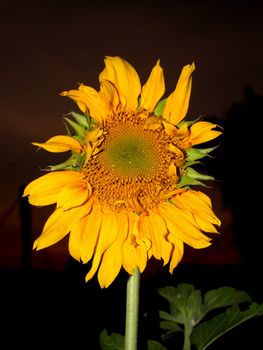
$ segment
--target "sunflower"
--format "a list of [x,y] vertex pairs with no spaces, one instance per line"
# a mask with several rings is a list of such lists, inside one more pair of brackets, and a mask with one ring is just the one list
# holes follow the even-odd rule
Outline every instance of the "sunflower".
[[41,206],[56,204],[56,208],[45,223],[42,234],[34,241],[33,249],[39,250],[54,244],[69,234],[69,252],[72,257],[83,263],[87,263],[92,260],[91,267],[86,276],[86,281],[90,280],[97,271],[99,284],[103,288],[109,286],[123,267],[129,274],[133,274],[136,267],[143,273],[149,259],[153,257],[168,265],[171,274],[182,258],[185,244],[197,249],[208,247],[212,240],[204,233],[217,233],[216,227],[221,223],[214,213],[209,197],[201,191],[192,189],[192,185],[202,185],[202,180],[212,180],[212,177],[198,172],[192,167],[215,148],[199,148],[195,146],[213,139],[222,134],[217,129],[217,125],[203,120],[185,121],[191,92],[192,74],[195,69],[194,63],[184,66],[174,91],[166,98],[161,99],[165,91],[164,75],[158,59],[146,82],[142,87],[137,72],[127,61],[119,57],[105,57],[105,67],[99,76],[100,91],[81,83],[77,89],[62,92],[61,96],[67,96],[75,101],[82,113],[72,112],[64,116],[68,134],[55,136],[43,143],[34,142],[33,144],[50,152],[69,152],[71,156],[63,163],[47,167],[49,172],[33,181],[26,186],[24,194],[32,205]]

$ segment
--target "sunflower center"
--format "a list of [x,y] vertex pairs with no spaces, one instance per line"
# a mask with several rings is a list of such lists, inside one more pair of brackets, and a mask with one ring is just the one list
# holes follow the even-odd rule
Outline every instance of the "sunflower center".
[[134,128],[130,129],[126,128],[118,128],[118,127],[111,131],[111,136],[107,139],[106,137],[105,148],[102,159],[106,164],[104,165],[117,175],[124,177],[145,176],[150,176],[155,171],[157,159],[156,154],[154,154],[154,145],[153,140],[149,139],[143,130]]
[[141,211],[145,209],[153,207],[169,196],[177,189],[177,183],[180,176],[182,162],[184,159],[184,154],[179,148],[177,153],[170,150],[170,144],[174,143],[174,139],[161,128],[154,130],[145,127],[145,119],[133,114],[120,114],[108,119],[103,128],[103,141],[99,143],[99,152],[95,152],[84,167],[82,171],[92,188],[93,195],[97,198],[102,205],[109,207],[115,210],[131,210]]

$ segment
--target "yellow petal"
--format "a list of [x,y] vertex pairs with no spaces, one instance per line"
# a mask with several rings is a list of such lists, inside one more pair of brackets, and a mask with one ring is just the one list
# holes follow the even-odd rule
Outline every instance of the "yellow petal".
[[58,197],[57,206],[58,207],[62,207],[64,211],[65,210],[82,205],[88,198],[91,194],[92,190],[90,184],[87,184],[89,183],[83,181],[79,181],[68,185],[63,188]]
[[135,247],[128,242],[126,240],[123,245],[123,266],[126,271],[130,274],[133,274],[135,267],[137,266],[136,257]]
[[66,96],[70,98],[75,101],[81,111],[85,114],[89,114],[88,102],[89,102],[86,95],[81,91],[76,89],[72,89],[70,90],[61,92],[60,95],[62,96]]
[[130,237],[135,237],[135,239],[140,236],[139,227],[139,216],[134,212],[130,212],[128,213],[129,227],[129,233]]
[[172,273],[174,269],[179,263],[181,260],[183,256],[184,250],[184,245],[182,241],[175,239],[173,235],[169,234],[167,238],[167,239],[171,241],[173,245],[173,248],[171,253],[171,257],[169,269],[169,272]]
[[100,93],[95,90],[94,88],[84,85],[85,84],[80,84],[79,89],[81,91],[85,94],[88,108],[90,115],[96,120],[100,122],[106,119],[108,112],[108,107],[106,102],[105,99],[101,97]]
[[183,67],[181,74],[175,89],[173,93],[168,97],[165,105],[163,113],[163,117],[168,121],[175,125],[177,125],[180,121],[184,119],[188,110],[191,91],[192,81],[192,74],[195,69],[194,63],[190,64],[192,65],[187,65]]
[[121,250],[122,242],[118,240],[112,244],[106,251],[103,256],[101,264],[98,273],[98,280],[101,288],[107,288],[113,281],[117,276],[122,266],[122,255],[120,254]]
[[104,210],[102,213],[100,232],[98,238],[94,255],[91,268],[86,276],[86,281],[90,280],[93,277],[97,270],[101,261],[103,254],[112,243],[117,239],[118,235],[118,223],[115,211],[109,210]]
[[149,214],[143,213],[140,217],[140,230],[142,233],[142,235],[150,240],[152,244],[151,245],[152,253],[155,258],[159,260],[161,259],[161,251],[159,242],[157,239],[159,234],[162,235],[162,234],[158,227],[156,227],[156,230],[158,233],[157,237],[154,233],[156,232],[153,229],[151,221],[149,219]]
[[127,237],[128,229],[128,218],[126,213],[118,213],[117,219],[118,221],[118,236],[117,238],[104,253],[98,273],[98,280],[100,284],[101,288],[107,288],[117,276],[121,268],[123,259],[122,251],[123,243]]
[[201,230],[205,232],[216,233],[218,233],[218,231],[212,223],[204,218],[204,217],[198,215],[194,215],[194,218],[196,222],[200,229]]
[[[147,262],[147,243],[146,243],[142,240],[138,238],[136,240],[137,246],[135,247],[136,257],[136,262],[139,269],[141,273],[145,270]],[[134,272],[134,271],[135,267],[133,270],[133,274]]]
[[110,81],[106,80],[102,80],[100,83],[100,91],[99,93],[102,99],[104,99],[107,104],[109,110],[115,112],[116,112],[120,104],[120,100],[118,92],[116,88]]
[[129,231],[128,236],[123,245],[123,266],[126,271],[131,274],[133,274],[134,270],[138,265],[137,260],[136,248],[135,247],[137,244],[136,239],[136,235],[138,238],[138,231],[139,233],[138,227],[136,228],[135,218],[134,215],[138,215],[133,213],[129,213],[128,217],[129,221]]
[[184,138],[188,136],[189,134],[189,130],[186,122],[183,122],[180,128],[178,130],[177,128],[176,135],[177,137],[181,137]]
[[73,90],[65,91],[60,94],[63,96],[67,96],[74,100],[78,105],[81,111],[90,115],[95,120],[100,123],[106,118],[108,113],[107,106],[104,99],[103,100],[97,91],[91,87],[87,86],[81,83],[78,90]]
[[77,182],[82,178],[82,174],[72,171],[57,171],[46,174],[31,182],[25,188],[23,196],[29,196],[29,202],[33,205],[40,206],[49,205],[57,202],[58,196],[61,190],[69,183],[73,184]]
[[150,112],[153,111],[156,105],[163,95],[165,91],[165,86],[163,70],[160,65],[160,60],[158,60],[149,77],[147,81],[143,87],[142,88],[140,106],[141,108],[146,109]]
[[178,178],[177,173],[177,168],[174,163],[174,161],[170,163],[167,174],[170,177],[174,177],[176,179]]
[[136,250],[134,245],[129,241],[125,241],[123,247],[123,266],[126,271],[130,274],[133,274],[136,267],[137,267],[137,263]]
[[183,160],[185,158],[184,154],[179,148],[175,146],[171,143],[170,143],[168,147],[169,151],[173,152],[175,155],[176,161],[179,160]]
[[120,97],[120,101],[123,109],[127,111],[133,111],[137,109],[138,105],[138,98],[141,90],[141,86],[139,77],[137,73],[133,67],[125,60],[119,57],[113,57],[107,56],[105,59],[105,68],[101,73],[99,77],[99,81],[106,80],[110,81],[117,89]]
[[[179,208],[190,212],[196,217],[196,216],[202,218],[207,221],[212,223],[213,224],[220,225],[220,221],[213,212],[211,207],[211,203],[210,200],[207,200],[208,196],[199,191],[189,190],[184,192],[173,197],[173,201],[175,205]],[[206,231],[209,232],[211,231]]]
[[87,133],[86,132],[85,139],[86,143],[91,142],[91,143],[95,143],[99,137],[101,137],[103,133],[103,130],[99,128],[95,128],[94,130],[90,131]]
[[42,234],[36,239],[32,248],[37,250],[45,248],[54,244],[65,237],[70,231],[73,225],[84,216],[89,212],[89,204],[85,203],[83,206],[75,208],[65,211],[61,208],[57,208],[54,212],[48,219],[44,227]]
[[204,193],[205,192],[191,190],[191,192],[192,192],[196,195],[200,197],[200,199],[204,201],[211,209],[212,207],[212,203],[210,197]]
[[32,144],[39,147],[43,148],[47,151],[55,153],[65,152],[70,150],[78,153],[82,153],[83,149],[80,143],[75,139],[69,136],[62,135],[58,135],[51,138],[44,143],[40,143],[34,142]]
[[139,236],[140,235],[139,228],[139,216],[135,213],[128,213],[129,223],[129,236],[125,241],[123,247],[123,267],[128,273],[133,274],[136,267],[138,266],[141,272],[143,272],[146,266],[147,260],[147,253],[151,245],[148,239],[145,236],[142,240]]
[[174,205],[167,202],[163,202],[159,207],[160,216],[161,215],[165,221],[168,229],[172,236],[174,234],[175,239],[184,242],[192,247],[197,249],[206,247],[210,245],[210,239],[201,232],[199,228],[196,224],[194,219],[191,214],[179,209]]
[[99,205],[94,204],[91,199],[89,209],[84,217],[74,224],[70,233],[69,242],[69,251],[72,256],[77,260],[87,263],[93,256],[98,238],[101,225],[101,210]]
[[168,263],[172,247],[170,243],[166,240],[165,236],[167,233],[167,229],[163,218],[159,215],[151,211],[150,210],[148,215],[145,214],[140,216],[140,230],[142,231],[143,235],[150,239],[152,243],[151,247],[153,256],[157,259],[163,259],[164,265]]
[[203,122],[197,122],[192,125],[190,129],[189,141],[191,145],[195,145],[209,141],[219,136],[222,132],[214,130],[211,130],[217,127],[217,125],[209,122],[201,121]]

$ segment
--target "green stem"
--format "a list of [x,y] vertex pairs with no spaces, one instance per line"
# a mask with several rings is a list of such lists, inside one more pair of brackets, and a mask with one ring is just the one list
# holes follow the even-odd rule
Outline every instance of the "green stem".
[[184,341],[183,350],[190,350],[191,348],[190,336],[192,331],[192,328],[187,326],[188,325],[185,325],[184,334]]
[[125,338],[125,350],[136,350],[137,348],[138,321],[139,301],[139,295],[140,273],[138,266],[134,272],[134,274],[130,276],[127,283],[126,306],[126,315]]

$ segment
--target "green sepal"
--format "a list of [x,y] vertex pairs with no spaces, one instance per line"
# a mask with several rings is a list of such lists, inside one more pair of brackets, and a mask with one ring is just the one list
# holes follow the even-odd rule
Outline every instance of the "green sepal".
[[189,167],[193,165],[199,164],[203,164],[199,161],[186,161],[184,165],[185,168]]
[[186,123],[187,125],[187,127],[189,127],[200,120],[202,118],[201,116],[193,120],[189,121],[185,121],[185,119],[184,119],[177,124],[178,129],[179,128],[184,124]]
[[87,129],[85,128],[87,127],[84,127],[78,124],[70,119],[66,117],[63,117],[69,125],[73,128],[76,133],[75,137],[79,140],[83,140],[84,137]]
[[177,185],[178,188],[192,186],[197,185],[207,187],[205,184],[200,181],[197,180],[186,175],[183,175]]
[[83,115],[72,111],[68,114],[72,116],[79,125],[85,127],[83,128],[89,129],[90,123],[90,118],[91,120],[90,116],[86,115]]
[[181,187],[197,185],[208,187],[207,185],[200,181],[198,180],[215,180],[213,176],[202,174],[198,172],[189,166],[185,169],[185,173],[184,174],[181,178],[177,185],[180,189]]
[[185,170],[185,174],[190,177],[197,180],[215,180],[215,178],[213,176],[202,174],[193,169],[194,168],[189,167]]
[[168,98],[163,98],[165,99],[160,100],[155,108],[153,112],[154,112],[154,115],[158,116],[162,116],[163,112],[167,99]]
[[67,170],[70,170],[79,171],[82,167],[85,161],[86,157],[86,152],[84,152],[80,155],[76,153],[72,153],[72,155],[64,162],[56,165],[48,166],[47,171]]
[[66,135],[72,137],[72,133],[70,129],[66,123],[64,123],[66,130]]
[[209,153],[216,149],[219,146],[217,145],[218,146],[207,148],[203,148],[205,149],[199,148],[191,148],[187,150],[186,149],[187,159],[189,161],[194,161],[200,159],[201,159],[207,156],[212,157]]

